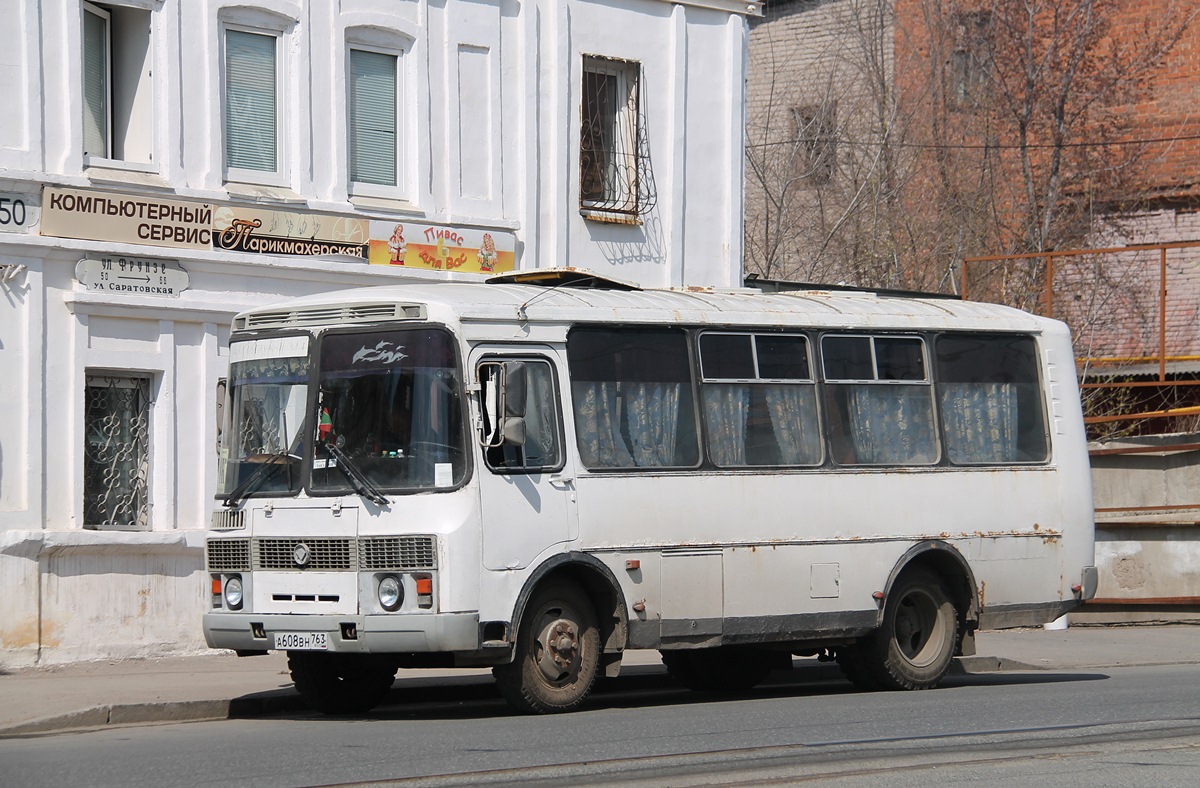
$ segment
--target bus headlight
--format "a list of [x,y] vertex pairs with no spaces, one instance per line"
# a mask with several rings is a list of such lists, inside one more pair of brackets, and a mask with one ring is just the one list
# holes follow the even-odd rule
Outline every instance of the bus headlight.
[[379,581],[377,589],[378,600],[382,608],[389,612],[394,612],[402,605],[404,595],[403,587],[399,578],[393,575],[385,575]]
[[226,606],[232,610],[237,610],[242,607],[243,599],[243,588],[241,579],[239,575],[234,575],[227,578],[224,585],[224,598]]

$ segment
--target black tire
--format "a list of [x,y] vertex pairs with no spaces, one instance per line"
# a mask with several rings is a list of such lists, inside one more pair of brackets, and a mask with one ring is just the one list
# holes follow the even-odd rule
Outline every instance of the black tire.
[[597,678],[600,661],[600,638],[595,612],[588,597],[575,585],[568,582],[550,582],[537,589],[531,597],[522,617],[511,663],[495,666],[493,672],[499,691],[512,708],[525,713],[553,713],[569,711],[578,707],[590,692]]
[[326,714],[355,714],[369,711],[385,699],[395,679],[396,668],[393,663],[377,655],[290,651],[288,655],[288,666],[295,687],[306,703],[316,710]]
[[876,675],[865,648],[859,644],[837,647],[836,654],[836,660],[839,667],[846,678],[860,690],[870,692],[877,691],[883,688]]
[[772,668],[767,654],[754,649],[731,647],[660,652],[668,673],[676,681],[691,690],[717,692],[746,692],[758,685],[766,678]]
[[940,577],[924,569],[914,569],[904,573],[888,594],[881,627],[861,643],[864,660],[877,684],[884,689],[922,690],[936,687],[948,670],[954,655],[958,638],[959,614]]

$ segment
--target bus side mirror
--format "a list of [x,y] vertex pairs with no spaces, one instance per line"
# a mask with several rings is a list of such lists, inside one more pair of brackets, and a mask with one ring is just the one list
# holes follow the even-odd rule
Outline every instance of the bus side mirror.
[[523,446],[526,440],[526,426],[524,416],[526,405],[526,364],[518,361],[487,362],[478,366],[478,374],[482,422],[480,434],[480,445],[486,448],[494,448],[505,444]]
[[503,443],[511,445],[522,446],[526,443],[526,423],[524,417],[510,416],[504,419],[502,431],[502,437]]

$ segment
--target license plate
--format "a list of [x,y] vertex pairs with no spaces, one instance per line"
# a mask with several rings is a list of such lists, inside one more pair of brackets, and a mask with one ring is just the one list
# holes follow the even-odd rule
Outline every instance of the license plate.
[[274,648],[280,650],[328,650],[328,637],[326,632],[297,632],[295,633],[274,633]]

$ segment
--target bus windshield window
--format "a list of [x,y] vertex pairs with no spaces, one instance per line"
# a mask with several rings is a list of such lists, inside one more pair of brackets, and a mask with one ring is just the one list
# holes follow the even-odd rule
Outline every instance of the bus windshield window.
[[674,329],[583,329],[573,330],[567,340],[578,448],[584,465],[589,468],[695,467],[700,461],[686,334]]
[[1034,342],[1029,336],[947,334],[938,338],[936,345],[938,372],[938,396],[948,458],[951,463],[962,465],[1045,461],[1048,455],[1047,442]]
[[226,496],[240,489],[239,495],[297,493],[301,485],[300,463],[304,450],[302,437],[305,424],[309,368],[307,336],[237,342],[231,345],[229,382],[231,416],[222,450],[219,494]]
[[380,490],[411,491],[455,487],[464,479],[466,471],[462,414],[461,378],[451,336],[441,329],[426,328],[355,333],[326,334],[321,340],[320,373],[311,489],[316,493],[344,493],[355,489],[351,477],[359,472]]

